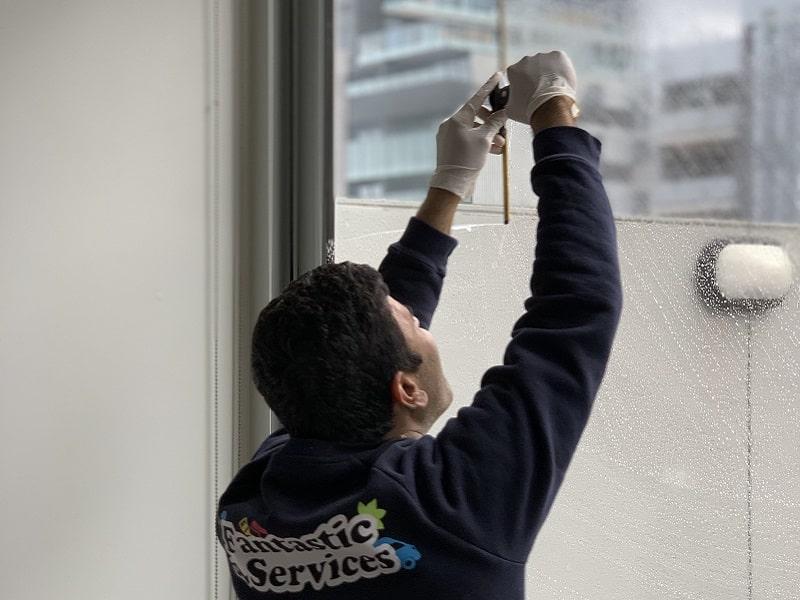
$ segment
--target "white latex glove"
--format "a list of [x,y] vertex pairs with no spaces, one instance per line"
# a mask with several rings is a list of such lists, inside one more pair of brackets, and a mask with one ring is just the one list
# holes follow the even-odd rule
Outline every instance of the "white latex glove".
[[[472,193],[476,179],[485,163],[488,153],[500,154],[505,140],[497,133],[507,120],[507,114],[505,109],[492,113],[481,106],[492,90],[501,80],[502,72],[496,72],[457,112],[440,124],[436,137],[437,149],[437,166],[428,186],[448,190],[463,199]],[[484,120],[483,124],[474,123],[476,116]]]
[[[573,64],[566,53],[559,51],[553,51],[524,57],[516,63],[508,67],[507,72],[510,88],[509,98],[506,107],[509,119],[529,125],[532,113],[548,100],[556,96],[567,96],[576,102],[577,77]],[[572,117],[577,117],[579,110],[576,104],[572,104]]]

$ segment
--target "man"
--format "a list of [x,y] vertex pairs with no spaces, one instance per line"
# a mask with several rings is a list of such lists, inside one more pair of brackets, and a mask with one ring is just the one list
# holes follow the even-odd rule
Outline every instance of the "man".
[[[517,600],[524,598],[524,565],[557,493],[586,424],[609,357],[623,305],[614,220],[598,171],[600,142],[574,124],[576,74],[566,53],[554,52],[525,57],[508,69],[510,96],[505,110],[492,113],[480,107],[501,76],[497,72],[460,110],[442,124],[437,135],[437,166],[428,196],[398,242],[392,244],[378,271],[351,263],[322,266],[298,278],[264,308],[254,329],[252,365],[256,385],[285,427],[267,437],[251,461],[241,469],[219,501],[217,537],[226,551],[236,592],[244,600],[268,598]],[[502,364],[486,370],[471,406],[462,408],[435,438],[425,433],[453,400],[429,326],[439,298],[448,258],[457,242],[448,234],[458,202],[469,194],[489,152],[497,153],[505,142],[497,133],[507,117],[533,126],[535,166],[530,175],[539,198],[537,239],[530,297],[514,327]]]

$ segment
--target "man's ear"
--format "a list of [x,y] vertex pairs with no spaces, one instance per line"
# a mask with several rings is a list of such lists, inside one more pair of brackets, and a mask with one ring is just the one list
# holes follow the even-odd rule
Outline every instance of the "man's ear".
[[390,386],[393,403],[408,409],[421,408],[426,406],[428,402],[428,394],[420,388],[414,376],[402,371],[397,371],[393,377]]

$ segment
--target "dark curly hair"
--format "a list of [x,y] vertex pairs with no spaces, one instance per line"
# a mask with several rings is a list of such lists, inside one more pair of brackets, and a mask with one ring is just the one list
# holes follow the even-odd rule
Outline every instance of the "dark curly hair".
[[422,362],[422,357],[409,349],[387,302],[389,290],[379,272],[367,265],[345,262],[323,265],[308,272],[293,281],[261,311],[253,332],[251,366],[255,385],[291,436],[356,444],[379,442],[392,426],[393,417],[390,383],[396,371],[416,372]]

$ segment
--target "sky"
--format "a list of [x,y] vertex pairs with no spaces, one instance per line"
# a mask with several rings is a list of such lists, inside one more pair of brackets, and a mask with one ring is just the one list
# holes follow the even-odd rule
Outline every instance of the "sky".
[[740,34],[742,27],[742,14],[740,1],[735,0],[641,0],[643,22],[649,47],[684,45],[700,39],[706,40],[736,37]]

